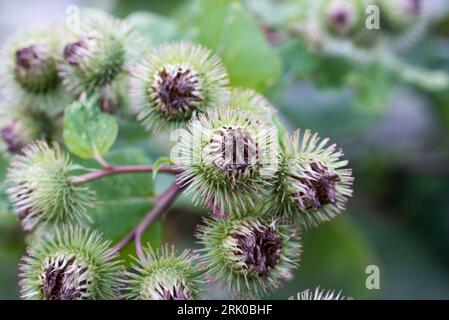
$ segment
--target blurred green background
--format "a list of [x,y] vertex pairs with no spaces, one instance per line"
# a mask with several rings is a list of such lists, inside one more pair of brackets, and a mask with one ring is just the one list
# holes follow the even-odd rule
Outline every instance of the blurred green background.
[[[434,299],[449,298],[449,90],[430,92],[402,82],[393,76],[387,76],[373,66],[355,66],[340,57],[315,57],[297,38],[269,47],[267,42],[250,28],[258,19],[257,12],[252,12],[255,1],[248,1],[241,24],[230,30],[229,41],[236,46],[219,53],[227,61],[240,57],[240,62],[227,65],[232,71],[234,83],[253,86],[269,96],[288,128],[309,128],[329,137],[343,149],[352,166],[356,180],[354,197],[350,200],[347,212],[323,226],[304,235],[304,252],[300,268],[293,279],[269,298],[285,299],[303,289],[318,286],[343,290],[344,294],[357,298],[396,299],[415,298]],[[72,4],[100,7],[123,18],[135,10],[148,10],[174,19],[163,19],[153,25],[146,26],[150,34],[178,38],[170,31],[175,25],[200,28],[207,26],[203,43],[213,43],[213,34],[223,26],[208,25],[209,20],[220,21],[223,1],[210,1],[210,12],[189,11],[189,1],[164,0],[160,1],[129,0],[125,1],[12,1],[0,0],[0,38],[2,42],[14,31],[24,26],[28,27],[64,17],[66,6]],[[449,5],[447,1],[430,0],[438,10],[438,14],[417,43],[399,54],[410,64],[449,72]],[[15,217],[9,213],[4,201],[0,205],[0,299],[18,299],[17,266],[25,250],[24,236],[21,232]],[[187,204],[187,199],[180,198],[174,209],[164,217],[162,232],[164,240],[181,248],[196,248],[193,232],[205,211]],[[122,144],[137,142],[151,158],[155,159],[165,152],[162,139],[155,138],[149,143],[122,137]],[[365,287],[366,269],[370,264],[380,267],[380,290],[369,290]],[[162,190],[171,181],[161,176],[156,182],[156,191]],[[2,158],[0,165],[0,177],[4,177],[7,161]],[[212,297],[221,297],[219,288],[210,288]],[[268,1],[259,1],[260,9]],[[246,51],[238,51],[241,45]]]

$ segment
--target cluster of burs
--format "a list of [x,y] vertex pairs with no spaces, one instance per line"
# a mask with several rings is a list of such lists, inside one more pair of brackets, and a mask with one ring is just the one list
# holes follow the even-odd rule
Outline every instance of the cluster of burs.
[[[2,148],[12,156],[7,178],[8,186],[7,193],[25,231],[33,233],[33,238],[20,266],[21,294],[24,299],[68,300],[77,299],[191,299],[208,298],[204,293],[213,286],[222,286],[237,298],[259,297],[276,289],[291,278],[301,259],[301,233],[330,220],[345,210],[346,203],[352,192],[352,173],[337,146],[307,130],[290,134],[280,124],[274,108],[265,97],[251,89],[232,88],[225,66],[214,52],[198,44],[182,41],[146,48],[139,34],[124,22],[99,11],[90,10],[81,13],[79,28],[68,28],[62,24],[27,31],[14,36],[4,46],[1,67],[2,110],[1,125]],[[144,259],[137,259],[131,270],[125,270],[110,242],[89,226],[89,212],[95,208],[95,196],[88,186],[80,184],[73,172],[76,167],[61,140],[62,123],[65,107],[76,101],[94,95],[99,97],[96,107],[115,116],[137,119],[150,135],[179,128],[186,130],[180,145],[182,157],[176,165],[181,171],[177,176],[178,185],[193,196],[195,204],[216,208],[196,231],[202,249],[180,253],[166,245],[156,251],[147,246]],[[331,292],[316,291],[299,294],[297,298],[340,298]]]
[[394,47],[406,46],[415,41],[425,29],[428,18],[424,11],[424,2],[421,0],[324,0],[322,1],[310,2],[310,6],[314,7],[306,10],[308,16],[303,19],[316,22],[311,24],[310,36],[309,40],[316,43],[319,46],[326,36],[350,39],[356,46],[368,48],[373,48],[381,46]]

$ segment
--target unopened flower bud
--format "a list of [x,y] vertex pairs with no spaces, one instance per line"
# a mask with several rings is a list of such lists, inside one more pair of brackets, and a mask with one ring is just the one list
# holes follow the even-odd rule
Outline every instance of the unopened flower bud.
[[265,165],[269,162],[268,154],[275,143],[272,132],[273,128],[262,119],[251,115],[243,110],[232,110],[232,108],[220,108],[202,115],[188,124],[188,134],[180,141],[181,157],[174,161],[186,170],[179,176],[180,183],[187,186],[187,192],[193,192],[196,202],[207,204],[212,202],[220,208],[231,214],[240,211],[247,206],[253,206],[264,196],[264,192],[269,184],[272,172],[268,170],[264,171]]
[[351,169],[346,168],[348,162],[340,159],[343,155],[342,151],[337,149],[336,145],[328,145],[328,139],[320,139],[318,135],[306,130],[301,137],[299,129],[292,138],[285,137],[283,143],[283,151],[280,156],[280,167],[277,173],[270,199],[266,203],[268,207],[267,211],[287,220],[293,220],[305,228],[311,228],[331,219],[343,211],[348,198],[352,196],[352,187],[353,179]]
[[59,71],[65,87],[74,95],[78,95],[84,92],[90,94],[101,91],[102,89],[110,87],[115,88],[121,81],[129,67],[136,57],[138,53],[135,33],[124,22],[106,15],[91,14],[86,13],[87,18],[83,19],[80,29],[73,32],[69,39],[64,45],[60,58]]
[[9,187],[7,191],[10,201],[14,206],[25,230],[32,230],[39,224],[77,222],[82,221],[86,216],[87,207],[92,206],[93,198],[92,193],[84,187],[75,185],[70,174],[71,168],[71,163],[69,159],[56,144],[51,149],[46,142],[39,141],[30,145],[23,149],[23,154],[17,156],[12,160],[7,177]]
[[57,63],[58,51],[60,47],[61,33],[55,26],[25,32],[21,34],[13,36],[4,46],[2,50],[2,61],[0,65],[0,77],[2,80],[1,90],[6,100],[11,104],[23,106],[24,110],[44,111],[52,114],[60,112],[69,100],[69,95],[63,90],[58,73]]
[[209,50],[201,46],[187,42],[178,42],[160,46],[150,51],[146,56],[142,64],[133,71],[131,83],[131,102],[138,118],[148,130],[156,131],[167,128],[175,128],[185,125],[194,115],[225,104],[229,97],[228,85],[229,81],[227,72],[220,59]]
[[119,280],[121,273],[121,267],[116,259],[117,255],[110,247],[110,242],[103,239],[97,232],[79,228],[63,228],[56,230],[55,234],[47,234],[42,237],[36,238],[35,242],[28,250],[28,255],[24,257],[20,268],[22,272],[20,284],[22,298],[28,300],[62,300],[111,299],[118,296]]
[[181,255],[177,255],[173,248],[164,247],[156,252],[149,248],[145,249],[146,261],[133,266],[134,272],[127,272],[128,277],[125,281],[128,299],[151,300],[189,300],[198,299],[203,282],[202,278],[200,277],[201,271],[198,267],[194,265],[194,258],[188,251],[184,251]]
[[251,216],[241,218],[208,220],[205,226],[199,226],[198,237],[204,248],[200,250],[202,254],[201,260],[208,271],[207,276],[214,282],[224,282],[228,284],[230,290],[236,294],[249,295],[257,295],[277,288],[284,282],[291,279],[293,271],[299,262],[301,247],[299,240],[299,229],[293,226],[280,224],[273,220]]

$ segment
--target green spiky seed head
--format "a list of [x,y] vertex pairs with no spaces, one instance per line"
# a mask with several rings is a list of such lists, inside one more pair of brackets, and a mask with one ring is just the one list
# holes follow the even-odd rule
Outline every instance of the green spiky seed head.
[[59,65],[59,70],[65,87],[74,95],[78,95],[84,92],[91,94],[99,91],[105,88],[115,88],[128,70],[138,54],[137,43],[138,38],[131,28],[123,21],[104,15],[97,14],[83,19],[80,30],[73,31],[69,41],[64,44]]
[[2,115],[0,122],[0,154],[19,154],[24,146],[30,142],[32,135],[25,123],[22,119],[10,116]]
[[27,31],[12,37],[5,45],[2,50],[2,61],[0,70],[1,88],[2,93],[6,100],[16,105],[21,105],[26,109],[36,109],[56,113],[60,111],[65,105],[69,101],[69,97],[62,88],[60,79],[58,75],[57,64],[58,50],[60,49],[61,35],[61,31],[53,26],[49,26],[38,30]]
[[57,229],[53,234],[48,234],[36,239],[33,245],[28,249],[27,256],[23,258],[21,266],[20,283],[22,298],[28,300],[84,300],[111,299],[118,296],[119,278],[122,272],[120,265],[116,259],[118,255],[110,248],[111,242],[103,239],[101,235],[95,231],[73,227]]
[[179,177],[180,184],[187,186],[186,193],[194,192],[194,202],[205,204],[213,203],[230,214],[237,213],[248,206],[254,207],[262,198],[269,185],[270,178],[273,174],[270,154],[276,154],[275,133],[274,128],[267,125],[264,120],[251,115],[244,111],[227,108],[220,108],[202,115],[189,123],[188,130],[181,138],[179,145],[180,153],[173,161],[185,170]]
[[16,110],[10,110],[14,112],[0,114],[0,153],[11,155],[19,154],[26,145],[38,139],[49,141],[56,137],[61,131],[61,122],[42,111],[34,110]]
[[293,271],[299,263],[301,248],[299,236],[299,228],[289,225],[282,225],[271,219],[256,217],[251,215],[243,218],[205,220],[206,224],[199,227],[197,236],[204,248],[200,250],[202,263],[207,271],[207,277],[213,282],[224,282],[228,284],[230,291],[238,295],[248,296],[255,296],[277,288],[285,281],[291,279]]
[[323,14],[325,18],[324,22],[326,30],[335,36],[349,36],[359,32],[361,28],[364,28],[363,21],[364,23],[364,13],[365,7],[362,0],[327,0],[323,2]]
[[267,120],[267,122],[271,122],[271,117],[276,113],[275,109],[267,98],[253,89],[233,88],[231,92],[230,99],[227,106],[232,109],[245,111],[250,114],[256,116],[263,118]]
[[401,33],[407,30],[418,22],[422,16],[422,0],[377,0],[376,3],[380,9],[380,26],[382,31],[389,33]]
[[295,296],[290,297],[289,300],[351,300],[352,298],[344,296],[343,296],[341,291],[337,292],[334,290],[325,290],[318,287],[314,289],[316,290],[308,289],[301,292],[300,292]]
[[146,300],[191,300],[198,299],[203,283],[201,276],[201,271],[198,267],[194,265],[194,258],[189,251],[184,251],[182,254],[178,255],[173,248],[169,249],[166,245],[157,251],[154,251],[149,247],[145,249],[146,259],[144,263],[140,262],[133,266],[134,272],[127,272],[128,277],[125,281],[127,292],[127,298],[131,299]]
[[329,139],[322,139],[316,134],[312,134],[308,129],[301,135],[299,129],[292,137],[284,136],[282,150],[280,157],[279,166],[270,199],[266,202],[269,207],[267,211],[276,216],[298,223],[305,229],[315,227],[344,211],[346,202],[352,195],[352,188],[353,178],[351,169],[346,168],[348,162],[341,159],[343,152],[337,149],[336,145],[328,145]]
[[75,185],[71,173],[72,165],[67,155],[63,153],[57,144],[51,148],[47,143],[40,141],[29,145],[22,150],[23,154],[15,156],[11,163],[8,171],[7,180],[9,187],[7,191],[10,200],[13,204],[25,231],[33,230],[37,225],[51,223],[51,224],[83,221],[86,216],[87,207],[93,206],[93,195],[87,188]]
[[179,128],[197,114],[203,112],[207,109],[214,108],[225,104],[229,97],[228,85],[229,81],[227,71],[219,58],[209,50],[199,45],[188,42],[177,42],[169,44],[164,44],[152,50],[146,55],[142,64],[133,71],[131,82],[131,104],[143,126],[149,130],[156,131],[167,128]]

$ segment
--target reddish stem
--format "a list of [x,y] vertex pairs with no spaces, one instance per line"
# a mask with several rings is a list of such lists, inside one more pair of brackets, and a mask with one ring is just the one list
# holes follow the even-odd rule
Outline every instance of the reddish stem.
[[117,252],[121,250],[134,239],[135,240],[136,250],[139,257],[142,261],[145,261],[145,257],[142,245],[142,235],[147,228],[162,214],[172,205],[183,189],[178,186],[176,182],[175,182],[162,194],[157,198],[155,206],[133,230],[114,247],[114,251]]
[[[120,174],[133,173],[142,173],[153,172],[153,167],[150,165],[135,165],[133,166],[122,166],[112,167],[114,166],[104,168],[100,170],[82,175],[75,178],[74,181],[75,184],[80,184],[97,180],[107,176]],[[168,166],[162,166],[158,171],[162,173],[177,174],[182,173],[184,169],[179,169]]]

